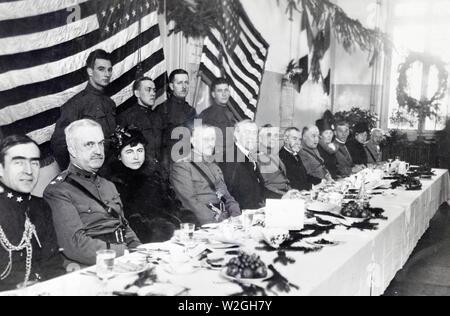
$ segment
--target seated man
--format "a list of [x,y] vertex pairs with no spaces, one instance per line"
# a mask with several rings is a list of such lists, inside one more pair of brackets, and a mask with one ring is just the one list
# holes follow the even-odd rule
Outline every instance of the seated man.
[[366,143],[365,149],[367,153],[368,159],[368,163],[370,164],[374,164],[382,162],[382,156],[381,143],[382,143],[384,139],[383,130],[377,128],[373,128],[371,132],[370,140]]
[[349,123],[344,121],[340,121],[336,123],[335,138],[334,143],[337,149],[336,156],[338,173],[338,177],[344,178],[349,176],[353,173],[357,173],[365,168],[354,164],[353,159],[347,147],[347,143],[350,132]]
[[226,162],[220,163],[219,165],[225,177],[225,182],[230,193],[237,201],[242,209],[259,209],[265,205],[265,193],[264,180],[256,163],[257,159],[256,155],[258,144],[258,126],[253,122],[249,120],[245,120],[236,124],[234,135],[235,143],[233,147],[227,149],[226,154]]
[[354,126],[353,131],[354,137],[347,143],[347,147],[352,157],[353,162],[357,165],[360,165],[366,167],[368,163],[368,155],[365,148],[365,145],[367,141],[369,131],[368,124],[364,123],[359,123]]
[[326,170],[325,162],[321,156],[317,148],[318,148],[320,137],[320,133],[318,128],[314,125],[304,128],[302,137],[303,139],[302,143],[302,147],[299,154],[306,169],[309,177],[309,183],[315,185],[319,184],[322,180],[333,181],[331,175],[327,169]]
[[51,211],[47,203],[43,199],[30,195],[38,181],[40,170],[40,151],[36,143],[26,136],[8,136],[0,142],[0,185],[1,189],[0,198],[0,291],[15,289],[18,284],[26,285],[34,281],[45,280],[64,274],[63,263],[63,258],[60,253],[53,225]]
[[105,159],[104,146],[104,137],[101,126],[92,120],[80,120],[69,125],[65,131],[71,161],[68,169],[58,176],[45,190],[44,197],[51,207],[58,241],[68,259],[84,265],[94,265],[96,261],[96,251],[110,248],[116,251],[118,256],[122,256],[127,248],[134,248],[140,245],[140,242],[124,218],[122,202],[114,184],[97,175],[98,170],[102,167]]
[[220,169],[213,161],[214,150],[216,145],[216,135],[214,127],[204,125],[195,127],[192,133],[191,139],[192,149],[191,156],[174,163],[171,168],[170,179],[176,193],[185,208],[195,214],[199,225],[220,222],[233,216],[239,216],[241,212],[239,205],[229,192],[225,183],[223,175]]
[[281,199],[291,188],[286,175],[286,168],[284,164],[280,159],[278,154],[279,146],[279,128],[273,127],[270,125],[266,125],[261,128],[259,136],[260,151],[258,155],[258,164],[260,168],[262,177],[263,177],[266,189],[266,198]]
[[286,173],[289,180],[292,188],[301,191],[305,190],[307,191],[311,189],[312,185],[308,181],[308,176],[305,168],[301,159],[299,155],[301,148],[301,132],[295,127],[291,127],[286,130],[284,136],[284,144],[283,148],[279,151],[279,156],[281,160],[284,164],[286,168]]

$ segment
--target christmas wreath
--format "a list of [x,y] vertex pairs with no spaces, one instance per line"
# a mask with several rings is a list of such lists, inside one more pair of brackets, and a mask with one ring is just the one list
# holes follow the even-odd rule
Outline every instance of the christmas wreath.
[[[400,108],[405,109],[408,114],[417,116],[419,119],[430,118],[430,119],[439,117],[439,113],[440,101],[445,97],[448,87],[448,73],[445,62],[438,58],[437,57],[422,53],[411,53],[403,64],[400,65],[397,92],[397,100]],[[408,72],[415,62],[421,62],[426,67],[436,67],[438,71],[438,89],[430,99],[424,99],[418,100],[409,95],[407,91],[409,86],[408,77]]]

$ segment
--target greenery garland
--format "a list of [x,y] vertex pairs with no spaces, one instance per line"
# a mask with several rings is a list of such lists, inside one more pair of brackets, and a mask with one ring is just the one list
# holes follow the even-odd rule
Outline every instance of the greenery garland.
[[[448,87],[448,73],[445,62],[439,58],[428,54],[414,52],[409,55],[404,63],[399,66],[399,74],[397,90],[397,99],[400,109],[405,109],[409,115],[416,116],[420,119],[430,118],[431,119],[440,117],[439,116],[440,101],[445,97]],[[435,66],[438,71],[438,89],[430,99],[424,99],[418,100],[410,96],[407,91],[409,86],[408,79],[408,72],[416,62],[421,62],[426,67],[430,67]],[[401,111],[395,114],[394,119],[405,122],[410,121],[405,117],[400,114]]]
[[[332,29],[334,32],[334,36],[347,52],[352,53],[357,47],[369,53],[370,65],[373,65],[381,50],[389,50],[392,46],[390,41],[386,35],[378,30],[367,29],[357,20],[348,17],[342,9],[328,0],[287,0],[287,7],[285,12],[292,22],[294,11],[307,12],[312,16],[312,21],[308,23],[309,33],[315,37],[312,41],[312,61],[311,74],[314,81],[319,82],[321,75],[320,62],[329,48],[329,39]],[[159,13],[166,14],[167,22],[173,22],[174,26],[168,34],[182,32],[185,37],[197,38],[206,36],[211,28],[217,28],[222,18],[220,10],[222,0],[159,0]],[[275,0],[280,7],[280,0]],[[313,28],[318,30],[314,35]]]

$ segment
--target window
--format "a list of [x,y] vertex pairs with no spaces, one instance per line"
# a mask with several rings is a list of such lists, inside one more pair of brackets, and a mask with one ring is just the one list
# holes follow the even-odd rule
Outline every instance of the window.
[[[388,128],[418,129],[418,120],[414,118],[415,125],[393,123],[390,119],[393,113],[399,110],[397,99],[398,69],[411,51],[428,53],[442,58],[445,62],[450,63],[450,0],[397,0],[392,2],[392,35],[395,48],[392,55],[391,62],[392,63],[390,81],[389,116]],[[422,64],[418,63],[413,65],[408,75],[409,79],[409,94],[419,100],[424,95],[429,99],[438,88],[437,68],[423,69]],[[440,130],[444,128],[445,122],[450,113],[450,100],[448,95],[441,101],[440,114],[440,119],[427,119],[425,123],[425,130],[430,131]]]

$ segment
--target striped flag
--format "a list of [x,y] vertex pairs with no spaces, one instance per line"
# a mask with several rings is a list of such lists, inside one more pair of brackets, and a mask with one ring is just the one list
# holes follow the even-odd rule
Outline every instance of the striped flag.
[[218,8],[222,14],[222,20],[218,21],[219,27],[211,30],[209,35],[205,39],[199,73],[206,84],[210,85],[212,81],[220,77],[225,77],[229,80],[231,93],[230,104],[234,113],[238,119],[255,119],[257,106],[261,84],[268,53],[269,45],[255,28],[245,12],[241,4],[238,0],[217,0]]
[[159,102],[164,102],[165,96],[166,67],[158,23],[157,6],[155,0],[30,0],[10,1],[0,2],[0,123],[2,135],[8,135],[18,133],[27,134],[45,148],[49,143],[56,122],[60,115],[60,107],[68,100],[86,87],[87,79],[85,64],[89,54],[96,49],[103,49],[112,53],[113,79],[106,92],[115,102],[117,106],[125,107],[133,101],[132,83],[138,75],[146,75],[155,79],[158,90]]

